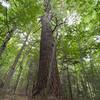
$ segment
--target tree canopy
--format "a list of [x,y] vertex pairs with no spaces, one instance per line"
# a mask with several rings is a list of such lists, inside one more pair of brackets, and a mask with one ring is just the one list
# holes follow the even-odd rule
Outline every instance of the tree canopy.
[[[0,92],[1,98],[2,94],[10,94],[8,93],[15,95],[19,94],[23,94],[31,96],[36,92],[32,92],[35,86],[36,89],[37,87],[36,83],[43,79],[43,75],[39,73],[48,73],[44,76],[48,79],[49,75],[50,74],[50,81],[53,85],[49,85],[52,87],[53,86],[53,91],[56,95],[56,86],[61,90],[61,96],[64,97],[63,100],[100,100],[100,74],[99,76],[100,70],[100,0],[0,0]],[[40,89],[44,89],[43,85],[40,81],[39,85],[42,85]],[[48,85],[48,80],[45,80],[44,83]],[[59,85],[55,85],[56,84],[61,84],[61,89]],[[56,73],[58,68],[58,74]],[[33,100],[29,98],[28,98],[28,100]],[[38,89],[40,88],[38,85]],[[60,77],[60,82],[59,80]],[[8,99],[11,100],[13,99]],[[52,100],[54,99],[49,99]]]

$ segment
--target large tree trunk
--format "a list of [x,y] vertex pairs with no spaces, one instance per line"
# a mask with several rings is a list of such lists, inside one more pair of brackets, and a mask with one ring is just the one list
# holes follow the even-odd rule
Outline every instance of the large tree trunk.
[[35,97],[37,98],[33,100],[57,100],[54,98],[60,95],[60,81],[58,72],[56,59],[55,48],[55,42],[53,37],[53,33],[51,32],[53,32],[50,25],[51,18],[50,7],[50,0],[45,0],[45,15],[41,17],[41,21],[42,27],[41,35],[40,52],[39,68],[38,71],[37,82],[35,88],[33,88],[33,97]]
[[44,96],[45,94],[44,92],[47,86],[47,82],[48,78],[50,65],[51,61],[52,49],[53,39],[52,30],[50,24],[51,18],[50,18],[51,16],[49,10],[50,0],[45,0],[45,15],[41,17],[41,22],[42,26],[41,35],[40,50],[40,55],[39,64],[39,68],[37,78],[37,82],[36,86],[33,90],[33,95],[40,95],[40,94]]
[[61,100],[62,99],[62,95],[61,91],[62,93],[61,89],[62,91],[61,86],[60,80],[59,73],[57,66],[56,52],[55,44],[54,46],[54,51],[53,49],[52,59],[51,64],[52,62],[51,66],[51,69],[49,71],[49,76],[48,80],[49,78],[48,83],[49,83],[47,89],[48,87],[48,92],[49,96],[58,100]]
[[[51,62],[52,48],[52,40],[53,42],[52,32],[49,22],[47,20],[48,15],[47,17],[46,15],[41,18],[42,27],[41,38],[40,49],[40,53],[39,68],[38,75],[37,84],[36,89],[37,87],[37,91],[36,92],[38,93],[33,93],[34,95],[41,92],[42,90],[46,88],[48,76],[50,64]],[[43,77],[40,77],[41,76]]]

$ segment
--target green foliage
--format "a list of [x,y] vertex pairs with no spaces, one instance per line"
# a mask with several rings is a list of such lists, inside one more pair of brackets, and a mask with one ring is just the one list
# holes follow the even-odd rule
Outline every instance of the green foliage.
[[[67,70],[67,66],[69,69],[70,77],[73,94],[74,98],[78,100],[77,96],[76,95],[80,90],[80,94],[78,94],[79,98],[79,100],[83,100],[81,95],[85,96],[87,91],[87,95],[93,99],[84,98],[86,99],[84,100],[99,100],[100,96],[100,87],[99,83],[100,77],[99,72],[100,74],[100,34],[100,9],[100,4],[99,0],[51,0],[51,8],[53,15],[52,22],[51,24],[53,29],[57,23],[55,19],[57,19],[58,23],[62,23],[60,26],[59,24],[56,30],[55,29],[54,35],[58,33],[57,39],[55,39],[57,48],[57,60],[62,83],[65,89],[65,94],[68,98],[69,94],[69,88],[67,91],[68,85],[68,79],[66,78],[68,73]],[[22,59],[22,58],[28,51],[30,48],[30,52],[27,55],[22,65],[23,66],[23,70],[21,76],[19,86],[21,88],[22,81],[24,85],[22,88],[27,84],[27,78],[29,67],[29,63],[30,57],[32,57],[37,65],[38,66],[33,66],[33,67],[38,69],[39,55],[40,46],[40,41],[41,35],[40,37],[41,30],[40,17],[43,16],[44,12],[44,5],[43,0],[9,0],[10,7],[8,8],[4,7],[0,1],[0,48],[4,41],[6,36],[10,29],[14,28],[15,26],[15,29],[12,36],[7,45],[6,50],[5,49],[1,58],[0,56],[0,78],[3,79],[10,68],[16,56],[20,50],[25,40],[25,35],[30,34],[24,50],[18,62],[15,74],[14,75],[11,84],[11,86],[15,85],[20,67],[20,63]],[[84,85],[88,88],[85,91],[84,86]],[[78,92],[77,85],[79,85],[79,90]],[[82,80],[84,83],[82,85]],[[66,81],[65,83],[64,85],[64,81]],[[95,91],[92,90],[95,89]],[[94,94],[94,96],[91,95]]]

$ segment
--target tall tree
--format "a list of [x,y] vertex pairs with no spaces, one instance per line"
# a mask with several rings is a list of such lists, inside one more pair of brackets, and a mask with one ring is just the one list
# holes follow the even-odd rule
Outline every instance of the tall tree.
[[[48,79],[50,79],[50,83],[49,85],[51,85],[52,89],[51,92],[53,92],[53,95],[54,95],[58,96],[59,94],[59,81],[60,83],[58,72],[56,59],[55,56],[56,58],[55,45],[53,36],[53,32],[50,25],[52,15],[51,14],[51,8],[50,1],[52,0],[45,0],[44,3],[45,8],[45,12],[44,16],[41,17],[41,21],[42,27],[41,36],[40,51],[39,69],[38,70],[37,82],[36,86],[33,90],[33,96],[46,96],[50,93],[45,93],[47,92],[47,88],[50,87],[48,86],[49,81],[48,83]],[[45,99],[44,97],[43,100]],[[52,95],[52,94],[49,94],[51,95]]]

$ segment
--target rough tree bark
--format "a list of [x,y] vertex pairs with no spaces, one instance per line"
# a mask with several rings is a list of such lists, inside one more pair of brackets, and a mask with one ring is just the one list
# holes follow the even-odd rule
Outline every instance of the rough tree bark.
[[[53,37],[53,33],[51,32],[53,32],[50,25],[51,17],[51,13],[50,0],[45,0],[45,15],[41,17],[41,21],[42,27],[41,35],[40,50],[39,68],[38,70],[37,81],[35,88],[33,88],[33,97],[34,97],[38,98],[34,100],[57,100],[52,96],[59,96],[60,94],[60,80],[59,78],[56,60],[54,42],[55,42]],[[50,95],[54,98],[48,98],[48,95]]]
[[[53,50],[53,54],[52,54],[52,61],[51,61],[51,65],[49,70],[49,78],[48,79],[50,79],[48,80],[48,84],[47,84],[47,92],[48,92],[48,94],[50,97],[54,97],[55,99],[60,100],[63,98],[61,97],[62,96],[62,93],[61,92],[62,92],[61,83],[60,82],[59,72],[57,67],[57,59],[56,59],[56,48],[55,45],[54,46],[53,48],[54,50]],[[54,43],[55,44],[55,43]]]
[[[52,51],[52,40],[53,42],[52,30],[50,24],[50,19],[51,21],[50,17],[51,17],[49,12],[48,9],[50,8],[44,7],[47,8],[44,16],[41,17],[41,22],[42,26],[41,37],[40,48],[40,52],[39,67],[37,79],[37,83],[35,89],[33,89],[33,95],[41,94],[43,92],[47,85],[48,76],[51,59]],[[51,1],[47,0],[48,2],[45,3],[45,7],[48,3],[49,6],[49,2]],[[45,95],[44,92],[43,95]]]

